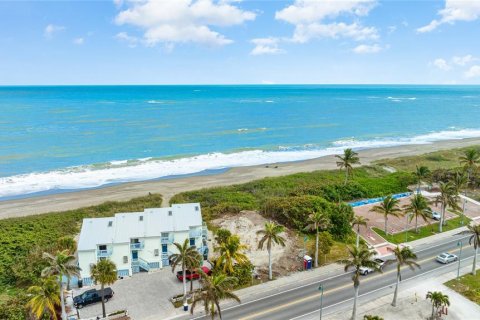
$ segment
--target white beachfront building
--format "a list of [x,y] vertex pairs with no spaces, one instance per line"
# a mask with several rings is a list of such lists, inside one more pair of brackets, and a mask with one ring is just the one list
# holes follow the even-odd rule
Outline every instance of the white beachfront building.
[[159,269],[169,265],[169,256],[177,251],[174,242],[182,244],[187,238],[191,246],[195,246],[206,260],[208,255],[207,240],[207,229],[202,220],[200,203],[190,203],[188,204],[175,204],[167,208],[156,208],[146,209],[142,212],[126,213],[117,213],[114,217],[102,218],[84,218],[78,244],[78,262],[81,269],[80,275],[84,285],[91,285],[90,271],[91,265],[103,259],[109,259],[116,264],[119,277],[131,276],[137,272]]

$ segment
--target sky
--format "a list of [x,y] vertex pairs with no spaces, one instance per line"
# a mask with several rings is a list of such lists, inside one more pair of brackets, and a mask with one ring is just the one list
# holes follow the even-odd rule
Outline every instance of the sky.
[[0,1],[0,85],[189,84],[480,84],[480,0],[393,1],[389,0],[315,0],[262,1],[214,0],[121,0],[89,1]]

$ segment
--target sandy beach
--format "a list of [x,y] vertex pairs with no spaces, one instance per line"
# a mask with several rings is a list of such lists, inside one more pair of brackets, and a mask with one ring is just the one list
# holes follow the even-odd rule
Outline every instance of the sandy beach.
[[[266,177],[280,176],[294,173],[336,168],[334,156],[327,156],[311,160],[297,162],[281,163],[267,166],[238,167],[219,174],[212,175],[184,177],[151,181],[126,183],[97,189],[55,194],[16,200],[9,200],[0,202],[0,219],[38,214],[49,212],[66,210],[98,204],[111,200],[126,200],[151,193],[161,193],[164,197],[164,205],[167,206],[170,198],[180,192],[210,187],[242,183]],[[480,145],[480,139],[474,139],[452,140],[420,145],[410,145],[362,150],[358,152],[362,163],[365,165],[377,160],[381,159],[422,154],[438,150],[457,148],[473,145]]]

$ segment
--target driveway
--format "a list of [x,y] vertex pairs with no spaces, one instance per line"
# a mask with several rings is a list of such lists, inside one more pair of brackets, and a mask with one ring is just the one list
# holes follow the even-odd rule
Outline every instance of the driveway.
[[[135,320],[140,320],[145,319],[154,315],[159,319],[167,318],[176,315],[176,310],[169,300],[172,296],[183,293],[183,287],[182,282],[178,281],[170,268],[163,268],[165,269],[150,273],[140,273],[128,278],[116,281],[111,287],[115,293],[114,297],[106,303],[106,309],[107,313],[127,309],[131,318]],[[94,317],[102,314],[102,307],[100,302],[83,308],[79,310],[80,316],[82,318]],[[93,287],[78,289],[72,293],[76,296]],[[199,281],[193,280],[194,288],[199,288]],[[187,282],[187,291],[190,287],[190,282]],[[99,289],[99,285],[94,287]]]

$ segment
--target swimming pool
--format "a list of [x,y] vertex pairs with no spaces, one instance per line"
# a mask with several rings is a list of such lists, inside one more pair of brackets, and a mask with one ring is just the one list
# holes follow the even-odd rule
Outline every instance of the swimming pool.
[[[379,197],[377,198],[367,199],[349,203],[350,206],[354,207],[381,202],[386,197]],[[392,196],[394,199],[398,199],[410,196],[411,194],[411,192],[406,192],[404,193],[396,194]]]

